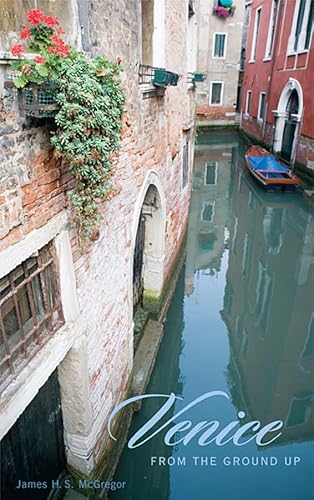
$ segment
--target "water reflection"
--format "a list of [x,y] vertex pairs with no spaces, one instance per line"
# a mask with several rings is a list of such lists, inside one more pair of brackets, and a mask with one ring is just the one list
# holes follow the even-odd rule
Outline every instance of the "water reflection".
[[[314,325],[313,302],[313,216],[300,193],[264,193],[246,173],[243,160],[244,147],[238,137],[233,135],[202,137],[196,150],[186,260],[167,319],[164,337],[147,393],[182,394],[185,403],[177,402],[175,412],[200,395],[211,390],[227,391],[231,402],[211,401],[192,410],[184,419],[191,419],[194,425],[201,421],[219,420],[222,426],[237,418],[240,410],[246,413],[245,421],[255,419],[264,423],[280,419],[285,422],[281,437],[265,449],[259,449],[254,442],[238,448],[233,445],[200,447],[195,439],[187,446],[165,447],[163,432],[139,448],[131,450],[125,449],[115,478],[128,482],[126,490],[114,494],[113,499],[159,500],[212,499],[277,500],[310,500],[314,499],[313,482],[313,450],[311,441],[313,434],[313,337]],[[278,460],[274,467],[224,465],[224,457],[251,457]],[[160,407],[161,403],[146,401],[132,423],[131,435]],[[185,456],[186,466],[151,465],[151,456],[175,459]],[[299,457],[300,461],[296,467],[284,464],[291,457]],[[204,465],[195,465],[194,457],[204,457]],[[209,466],[209,457],[216,458],[216,466]]]
[[299,197],[265,193],[241,172],[234,172],[239,181],[233,183],[230,229],[230,248],[223,309],[221,314],[228,328],[231,350],[230,361],[228,367],[228,378],[234,403],[239,408],[246,408],[251,419],[259,419],[266,422],[281,418],[285,423],[285,427],[277,444],[307,440],[313,435],[313,365],[314,343],[313,286],[314,281],[313,264],[313,245],[314,223],[313,216]]

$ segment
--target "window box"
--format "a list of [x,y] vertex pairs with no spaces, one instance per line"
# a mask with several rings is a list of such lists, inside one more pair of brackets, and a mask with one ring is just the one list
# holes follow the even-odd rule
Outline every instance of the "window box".
[[175,73],[171,73],[170,85],[175,86],[177,86],[178,82],[180,77],[179,74]]
[[178,74],[165,70],[166,69],[155,68],[154,70],[154,74],[152,82],[155,86],[159,86],[163,87],[171,85],[172,86],[176,86],[178,83],[180,77]]
[[232,0],[220,0],[216,1],[214,6],[213,9],[213,14],[223,19],[233,15],[236,7],[232,4]]
[[[39,85],[34,83],[29,84],[23,88],[18,90],[18,107],[21,116],[25,116],[39,118],[50,118],[55,116],[58,112],[60,108],[55,99],[57,88],[57,83],[50,81],[48,81]],[[6,88],[16,88],[11,80],[4,83]]]
[[197,82],[202,82],[206,79],[206,75],[202,73],[197,72],[195,73],[194,74],[194,81]]

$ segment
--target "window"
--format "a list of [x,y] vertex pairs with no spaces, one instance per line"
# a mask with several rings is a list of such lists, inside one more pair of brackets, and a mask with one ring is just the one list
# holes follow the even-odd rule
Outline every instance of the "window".
[[289,39],[288,48],[288,54],[292,54],[296,53],[301,52],[310,48],[312,32],[313,30],[314,6],[314,0],[296,0],[296,6],[292,25],[291,34]]
[[264,121],[265,117],[266,105],[266,93],[261,91],[259,101],[258,116],[258,120],[263,121]]
[[226,56],[226,43],[227,35],[224,33],[215,33],[214,36],[213,51],[213,55],[212,53],[213,58],[225,58]]
[[165,0],[141,0],[141,21],[142,29],[141,27],[142,41],[142,65],[151,65],[157,67],[165,67],[165,61]]
[[249,90],[248,89],[247,94],[246,101],[245,114],[249,115],[250,113],[251,97],[252,92]]
[[153,64],[153,42],[154,20],[154,0],[142,0],[141,4],[142,8],[142,64],[151,65]]
[[277,17],[278,5],[278,0],[273,0],[272,2],[272,6],[270,20],[266,49],[265,58],[271,58],[273,49],[274,41],[275,30]]
[[307,26],[306,30],[305,49],[310,49],[312,30],[313,32],[314,13],[314,0],[311,0],[311,4],[310,9]]
[[48,245],[21,264],[5,277],[0,280],[0,330],[1,334],[0,347],[0,382],[6,380],[10,374],[14,374],[26,364],[27,360],[31,358],[58,328],[63,324],[63,320],[57,276],[54,262],[52,245]]
[[268,322],[268,318],[270,311],[272,299],[272,279],[271,275],[263,264],[259,261],[258,268],[258,276],[256,288],[256,313],[262,327],[265,332]]
[[202,211],[201,218],[202,221],[211,222],[213,221],[214,212],[214,208],[215,202],[205,202],[203,205]]
[[298,47],[299,39],[301,32],[303,20],[305,12],[305,10],[306,0],[300,0],[299,8],[296,26],[295,35],[294,46],[294,50],[297,51]]
[[189,144],[190,143],[186,142],[183,147],[182,160],[182,188],[183,188],[187,185],[188,181],[189,165]]
[[251,54],[251,61],[253,62],[255,59],[256,55],[257,43],[258,39],[260,22],[261,12],[261,8],[260,8],[256,10],[256,11],[253,36]]
[[251,242],[249,238],[249,234],[245,233],[243,245],[242,262],[241,271],[242,277],[246,277],[250,271],[249,267],[251,250]]
[[223,86],[223,82],[219,81],[213,81],[211,82],[210,95],[210,104],[213,105],[220,105],[222,104]]
[[[190,0],[189,5],[188,21],[187,40],[187,54],[186,52],[187,60],[186,58],[187,64],[187,72],[192,73],[196,72],[197,66],[197,48],[198,28],[197,19],[195,13],[194,0],[192,3]],[[190,87],[193,88],[194,84],[190,82]]]
[[217,184],[217,172],[218,162],[207,162],[205,165],[204,185],[212,185]]

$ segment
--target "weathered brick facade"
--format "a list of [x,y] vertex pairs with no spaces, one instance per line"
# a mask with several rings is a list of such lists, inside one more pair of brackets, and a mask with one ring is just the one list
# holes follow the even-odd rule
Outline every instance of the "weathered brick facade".
[[[74,182],[66,164],[57,158],[49,142],[49,128],[54,124],[19,118],[11,91],[2,91],[0,122],[0,224],[1,246],[0,261],[13,267],[29,256],[45,241],[55,237],[61,277],[61,294],[67,302],[67,272],[71,273],[63,262],[73,263],[75,286],[72,303],[64,306],[68,339],[64,340],[64,329],[55,335],[56,356],[47,345],[51,373],[58,365],[62,400],[68,461],[74,468],[87,474],[91,473],[103,453],[100,436],[104,436],[109,413],[125,393],[132,370],[133,356],[133,315],[132,282],[133,256],[137,225],[146,194],[152,184],[157,191],[161,224],[153,226],[143,263],[159,284],[167,279],[185,234],[189,206],[194,127],[193,91],[188,89],[186,64],[188,1],[166,0],[165,36],[166,40],[165,67],[182,75],[177,87],[168,87],[162,96],[148,96],[147,89],[140,85],[138,76],[141,59],[140,0],[125,0],[118,2],[91,1],[87,17],[80,17],[80,25],[85,24],[84,37],[77,44],[90,48],[92,55],[101,54],[112,60],[122,59],[122,78],[126,99],[121,152],[114,158],[111,178],[112,190],[103,202],[101,209],[104,219],[95,238],[84,254],[80,251],[73,215],[67,196]],[[34,377],[33,389],[22,401],[17,391],[27,388],[26,372],[22,371],[14,389],[12,384],[4,391],[5,421],[1,436],[9,430],[50,374]],[[183,146],[189,142],[189,172],[187,185],[182,185]],[[35,374],[40,368],[37,359],[30,361],[27,370]],[[159,251],[154,254],[154,230],[158,234]],[[60,0],[53,13],[57,16],[64,6]],[[161,287],[156,284],[154,292],[157,297],[161,294]],[[85,2],[78,2],[80,16]],[[71,256],[67,252],[67,240],[71,246]],[[1,269],[1,276],[5,275],[6,269]]]
[[[294,0],[280,2],[254,1],[247,5],[250,9],[246,55],[246,59],[242,93],[242,119],[241,126],[246,133],[271,147],[276,154],[292,165],[296,162],[303,165],[308,174],[313,175],[314,149],[313,118],[314,112],[312,93],[313,79],[313,43],[311,15],[311,1],[307,0],[303,3],[304,11],[299,14],[301,3]],[[297,19],[300,27],[297,28]],[[257,30],[257,18],[259,21]]]

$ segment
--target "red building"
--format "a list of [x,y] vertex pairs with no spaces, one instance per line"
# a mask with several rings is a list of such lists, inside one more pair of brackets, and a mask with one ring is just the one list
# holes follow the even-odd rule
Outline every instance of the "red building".
[[246,3],[246,8],[250,11],[246,52],[246,61],[242,92],[241,127],[249,135],[267,144],[283,159],[291,165],[295,163],[303,165],[314,175],[314,99],[313,95],[314,77],[313,30],[314,0],[255,0]]

